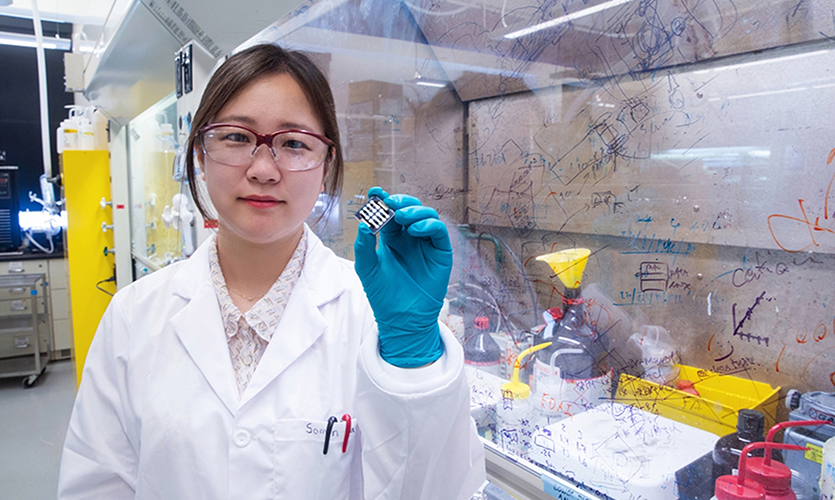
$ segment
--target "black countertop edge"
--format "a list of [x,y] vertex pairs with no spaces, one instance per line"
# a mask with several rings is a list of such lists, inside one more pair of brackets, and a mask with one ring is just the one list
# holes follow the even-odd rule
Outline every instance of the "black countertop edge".
[[51,259],[62,258],[66,257],[63,251],[56,251],[50,254],[40,252],[36,253],[25,252],[17,254],[11,253],[0,253],[0,262],[25,261],[30,260]]

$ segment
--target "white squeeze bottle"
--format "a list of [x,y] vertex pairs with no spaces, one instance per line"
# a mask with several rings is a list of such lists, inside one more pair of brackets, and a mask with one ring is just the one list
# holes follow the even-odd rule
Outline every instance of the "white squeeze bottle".
[[825,443],[823,447],[821,477],[819,485],[820,487],[820,500],[835,500],[835,437],[830,437]]
[[78,141],[79,135],[78,124],[73,120],[69,119],[64,121],[66,124],[63,128],[63,138],[64,150],[78,150]]
[[64,126],[66,119],[60,123],[58,128],[56,130],[56,150],[58,154],[63,153],[65,144],[64,143]]
[[79,150],[93,150],[95,145],[95,131],[91,121],[83,120],[82,126],[79,131]]
[[80,108],[79,106],[72,105],[66,107],[70,108],[68,119],[62,122],[62,126],[64,137],[64,150],[77,150],[80,146],[80,130],[82,123],[82,118],[79,114]]
[[539,419],[539,413],[537,408],[530,399],[531,391],[529,386],[519,380],[519,371],[524,358],[532,353],[550,346],[550,341],[542,344],[528,348],[521,352],[514,362],[514,370],[510,381],[503,384],[501,388],[501,400],[497,403],[496,414],[496,433],[493,440],[506,452],[513,454],[519,457],[526,458],[531,445],[530,441]]
[[81,123],[79,130],[79,149],[84,150],[93,150],[95,147],[95,129],[93,125],[93,115],[95,111],[95,107],[91,106],[87,106],[83,111],[79,118]]
[[79,134],[78,125],[74,119],[67,119],[62,122],[63,141],[63,150],[78,150],[78,140]]

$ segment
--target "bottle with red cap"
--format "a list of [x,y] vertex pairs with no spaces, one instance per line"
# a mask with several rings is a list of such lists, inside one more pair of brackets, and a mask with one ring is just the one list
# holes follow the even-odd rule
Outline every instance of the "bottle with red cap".
[[490,334],[490,325],[489,318],[484,316],[479,316],[474,319],[475,332],[468,336],[463,343],[465,363],[478,369],[497,376],[504,377],[504,371],[501,364],[502,356],[502,352],[499,346]]
[[[766,452],[764,457],[753,457],[748,459],[748,465],[745,471],[746,477],[757,482],[766,489],[766,500],[797,500],[797,496],[792,487],[792,470],[782,463],[772,460],[771,453]],[[774,448],[773,439],[778,432],[789,427],[806,427],[830,424],[829,422],[820,420],[806,420],[804,421],[790,421],[778,423],[771,428],[767,434],[765,442],[766,449]],[[744,472],[740,470],[740,476]],[[795,449],[806,449],[800,447]]]
[[[750,443],[743,448],[740,455],[738,466],[739,475],[723,475],[716,480],[713,500],[796,500],[796,496],[791,489],[791,470],[781,463],[771,459],[771,449],[798,450],[806,450],[806,448],[795,445],[760,441]],[[761,448],[767,449],[764,457],[754,457],[748,458],[748,454],[752,451]],[[767,486],[755,479],[763,480]]]

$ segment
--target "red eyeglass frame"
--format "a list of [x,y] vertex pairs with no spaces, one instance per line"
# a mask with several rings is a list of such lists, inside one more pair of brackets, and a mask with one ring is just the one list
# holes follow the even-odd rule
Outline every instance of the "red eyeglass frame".
[[224,127],[233,127],[243,129],[253,134],[256,138],[256,143],[253,151],[257,149],[260,145],[265,144],[272,152],[272,141],[278,135],[285,133],[300,133],[315,137],[324,143],[330,150],[334,145],[333,141],[322,135],[309,131],[301,129],[289,129],[281,130],[268,134],[262,134],[248,127],[242,125],[230,123],[217,123],[204,126],[198,133],[200,137],[202,146],[203,138],[203,134],[214,129]]

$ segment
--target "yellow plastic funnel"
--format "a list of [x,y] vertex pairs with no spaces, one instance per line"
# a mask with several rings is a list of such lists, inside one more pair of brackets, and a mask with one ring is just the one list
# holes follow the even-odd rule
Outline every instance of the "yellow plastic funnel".
[[579,288],[581,283],[582,277],[588,258],[591,253],[589,249],[581,248],[575,248],[538,256],[537,260],[546,262],[560,279],[566,288]]
[[527,399],[530,395],[530,387],[526,384],[519,381],[519,372],[521,364],[521,360],[526,356],[541,349],[543,349],[551,345],[551,342],[545,342],[522,351],[517,357],[515,361],[512,376],[510,381],[503,384],[501,388],[503,396],[509,399]]

